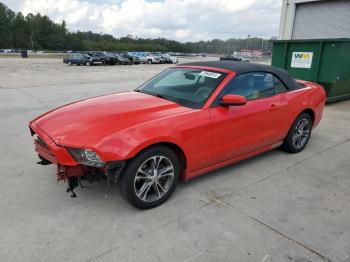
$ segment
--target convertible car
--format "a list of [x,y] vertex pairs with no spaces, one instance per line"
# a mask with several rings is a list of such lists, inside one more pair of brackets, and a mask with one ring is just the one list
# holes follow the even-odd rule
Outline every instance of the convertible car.
[[208,172],[279,147],[290,153],[297,153],[303,150],[309,141],[312,129],[318,125],[322,117],[326,96],[323,87],[311,82],[295,80],[285,71],[265,65],[227,61],[215,61],[184,64],[169,68],[154,77],[134,91],[111,94],[83,100],[60,107],[44,114],[31,121],[29,125],[40,160],[39,164],[56,164],[58,180],[68,181],[68,191],[75,197],[74,188],[86,181],[103,180],[109,182],[116,181],[124,197],[135,207],[144,209],[156,207],[166,201],[173,192],[178,181],[184,181]]

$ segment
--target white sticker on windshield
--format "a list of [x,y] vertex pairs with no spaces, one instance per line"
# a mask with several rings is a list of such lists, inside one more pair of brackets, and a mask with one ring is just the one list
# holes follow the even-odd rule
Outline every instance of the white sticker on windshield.
[[221,74],[208,71],[203,71],[198,75],[212,78],[218,79],[217,78],[221,76]]

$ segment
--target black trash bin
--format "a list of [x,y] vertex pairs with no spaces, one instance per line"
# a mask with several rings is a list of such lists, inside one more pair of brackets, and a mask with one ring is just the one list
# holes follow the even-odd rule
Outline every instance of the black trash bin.
[[28,58],[28,54],[27,50],[22,50],[21,53],[21,57],[24,58]]

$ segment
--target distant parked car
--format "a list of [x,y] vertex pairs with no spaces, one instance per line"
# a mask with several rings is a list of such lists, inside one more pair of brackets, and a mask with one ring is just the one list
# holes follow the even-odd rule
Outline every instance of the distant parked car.
[[159,59],[159,63],[161,64],[165,64],[168,63],[166,58],[163,57],[162,54],[157,55],[155,56]]
[[0,49],[0,52],[5,53],[15,53],[15,50],[13,49]]
[[116,63],[116,58],[111,54],[107,52],[102,51],[99,51],[95,52],[89,52],[89,55],[92,55],[98,57],[102,63],[102,64],[109,65],[115,65]]
[[236,57],[231,55],[227,55],[229,56],[220,57],[220,60],[236,61],[249,62],[249,60],[241,57]]
[[84,65],[88,66],[93,65],[100,64],[102,63],[98,58],[87,55],[89,54],[79,53],[71,53],[64,57],[63,59],[63,63],[70,65],[76,64],[77,65]]
[[159,64],[165,61],[158,55],[154,54],[146,53],[144,56],[146,59],[147,64]]
[[130,52],[121,52],[119,55],[125,58],[129,59],[130,63],[133,64],[139,64],[141,63],[140,59],[141,58],[135,55]]
[[172,56],[168,54],[164,54],[160,56],[165,60],[166,63],[176,64],[178,63],[178,59],[177,58]]
[[140,63],[140,64],[144,64],[149,63],[149,59],[144,53],[140,52],[128,52],[132,55],[138,58]]
[[131,61],[129,59],[122,56],[118,54],[114,53],[112,54],[114,55],[116,59],[116,63],[120,65],[130,65],[131,63]]
[[239,61],[246,62],[250,62],[250,60],[246,58],[242,57],[237,57],[242,60]]

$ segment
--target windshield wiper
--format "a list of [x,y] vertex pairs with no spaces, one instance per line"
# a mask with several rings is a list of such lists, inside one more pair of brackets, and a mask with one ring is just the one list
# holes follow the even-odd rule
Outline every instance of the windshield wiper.
[[154,94],[155,96],[163,99],[171,101],[178,104],[178,101],[175,99],[171,97],[166,96],[159,94]]
[[155,96],[159,98],[160,98],[171,101],[175,103],[179,104],[177,100],[171,97],[170,97],[160,94],[150,92],[146,92],[142,90],[137,89],[133,91],[138,92],[150,95]]

